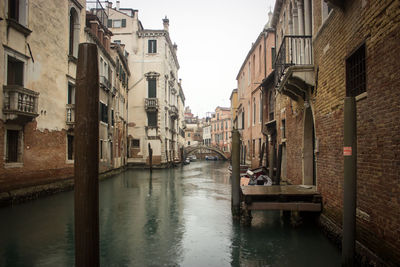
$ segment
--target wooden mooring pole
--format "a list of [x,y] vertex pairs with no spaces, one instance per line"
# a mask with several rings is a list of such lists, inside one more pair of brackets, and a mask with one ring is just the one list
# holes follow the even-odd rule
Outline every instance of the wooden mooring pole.
[[235,218],[240,218],[240,135],[238,131],[239,130],[233,130],[232,133],[232,153],[231,157],[232,161],[232,175],[231,179],[232,189],[232,216]]
[[357,166],[357,145],[356,116],[356,105],[354,97],[346,97],[344,103],[344,145],[343,149],[344,161],[344,191],[343,214],[343,228],[342,251],[342,266],[354,266],[355,243],[356,223],[356,188]]
[[152,167],[152,162],[153,152],[151,146],[151,145],[152,144],[148,143],[149,158],[150,172],[151,173],[152,173],[153,165]]
[[99,158],[99,85],[97,45],[89,43],[84,43],[79,45],[76,85],[76,111],[75,141],[74,146],[75,152],[74,165],[75,187],[75,200],[74,204],[75,224],[75,265],[79,267],[88,266],[99,266],[99,197],[98,180]]

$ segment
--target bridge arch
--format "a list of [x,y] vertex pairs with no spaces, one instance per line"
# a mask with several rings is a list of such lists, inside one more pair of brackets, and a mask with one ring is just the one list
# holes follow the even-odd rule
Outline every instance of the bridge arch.
[[188,155],[192,154],[193,152],[203,150],[207,150],[215,153],[221,156],[223,159],[228,160],[228,158],[223,151],[215,147],[213,147],[202,145],[192,145],[194,146],[189,146],[184,148],[185,154]]

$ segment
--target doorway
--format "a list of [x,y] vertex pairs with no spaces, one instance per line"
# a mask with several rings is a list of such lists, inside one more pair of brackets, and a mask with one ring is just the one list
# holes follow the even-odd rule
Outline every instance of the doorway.
[[303,184],[310,185],[316,185],[316,175],[315,156],[314,152],[315,148],[315,138],[314,123],[312,111],[309,106],[305,111],[304,125],[303,154]]

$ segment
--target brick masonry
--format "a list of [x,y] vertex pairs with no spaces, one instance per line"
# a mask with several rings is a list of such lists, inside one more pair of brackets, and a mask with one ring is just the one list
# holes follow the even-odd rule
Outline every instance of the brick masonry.
[[376,253],[386,262],[396,265],[400,265],[400,128],[398,122],[400,118],[400,77],[399,73],[400,61],[400,1],[375,1],[369,0],[347,1],[343,10],[336,8],[322,24],[321,11],[321,1],[314,0],[314,40],[314,65],[318,75],[317,86],[312,101],[315,119],[316,136],[319,141],[319,152],[317,156],[317,180],[318,190],[323,194],[324,214],[338,225],[342,223],[343,175],[343,104],[346,93],[345,59],[365,41],[366,49],[367,82],[366,97],[357,100],[357,135],[358,156],[357,165],[358,169],[357,182],[357,239],[364,245]]

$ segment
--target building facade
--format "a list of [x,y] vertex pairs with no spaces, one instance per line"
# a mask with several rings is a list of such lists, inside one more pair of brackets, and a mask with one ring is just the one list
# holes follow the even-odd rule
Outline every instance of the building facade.
[[153,164],[163,166],[175,160],[179,160],[181,147],[181,140],[183,125],[183,117],[178,116],[183,113],[178,108],[183,106],[184,96],[178,75],[179,65],[177,58],[177,44],[172,44],[169,34],[169,22],[167,18],[163,19],[163,30],[152,30],[144,29],[139,19],[137,10],[121,8],[117,5],[114,9],[110,2],[108,6],[109,14],[108,24],[113,32],[113,42],[125,44],[125,50],[129,54],[128,61],[129,69],[136,74],[129,80],[128,89],[128,145],[128,163],[141,165],[149,163],[149,145],[153,151]]
[[275,91],[275,99],[264,103],[271,106],[266,110],[274,112],[275,122],[267,122],[265,126],[269,134],[275,133],[277,148],[282,149],[282,178],[293,184],[316,185],[323,198],[324,208],[321,222],[337,232],[341,233],[343,202],[343,147],[344,97],[354,97],[356,102],[357,118],[357,200],[356,225],[357,251],[370,263],[385,266],[400,265],[400,236],[397,230],[399,223],[399,202],[394,200],[400,193],[398,185],[399,169],[399,161],[395,151],[400,151],[399,131],[395,124],[400,119],[398,89],[400,82],[397,74],[400,60],[397,50],[400,33],[400,25],[395,18],[399,17],[400,5],[399,1],[361,1],[282,0],[276,2],[272,25],[276,29],[277,49],[274,77],[264,80],[265,93]]
[[[270,26],[269,21],[253,44],[244,61],[236,77],[238,84],[237,94],[238,96],[237,119],[237,126],[241,134],[241,162],[252,167],[257,167],[263,164],[261,161],[265,159],[262,147],[265,146],[266,139],[262,133],[263,127],[263,107],[264,99],[261,87],[262,82],[272,70],[272,59],[275,48],[274,31]],[[269,15],[271,20],[272,13]]]
[[[2,190],[16,186],[20,187],[52,180],[70,177],[73,172],[73,158],[70,150],[71,146],[69,122],[67,116],[69,108],[68,104],[74,101],[69,92],[75,85],[76,63],[78,44],[84,40],[85,10],[85,1],[64,1],[60,3],[45,0],[31,1],[27,0],[13,1],[0,2],[0,32],[1,38],[0,55],[0,82],[2,86],[0,96],[0,154],[0,183],[4,183]],[[42,19],[45,13],[47,20]]]
[[222,107],[217,107],[215,110],[215,116],[211,118],[211,145],[218,148],[229,156],[231,151],[231,133],[232,129],[231,116],[231,112],[230,108]]

